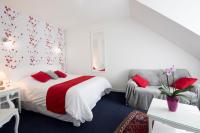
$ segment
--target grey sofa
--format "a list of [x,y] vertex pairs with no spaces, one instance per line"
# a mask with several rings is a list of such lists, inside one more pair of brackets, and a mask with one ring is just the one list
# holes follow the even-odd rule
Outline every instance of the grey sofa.
[[[144,110],[148,110],[149,107],[153,98],[166,99],[166,97],[165,95],[161,95],[159,89],[158,89],[161,85],[161,80],[164,81],[166,81],[166,77],[167,76],[163,75],[164,70],[161,69],[157,70],[142,70],[136,69],[130,71],[128,79],[129,79],[127,84],[126,93],[126,103],[131,106],[137,109]],[[182,98],[180,98],[180,102],[182,103],[194,105],[198,106],[200,110],[200,85],[196,83],[194,84],[194,88],[190,91],[182,93],[188,97],[189,97],[189,100],[186,100]],[[131,78],[138,73],[140,75],[149,81],[149,86],[145,88],[140,88]],[[177,69],[175,73],[175,80],[180,78],[183,77],[191,77],[189,72],[187,70],[183,69]],[[174,81],[171,79],[169,79],[169,82],[171,83]]]

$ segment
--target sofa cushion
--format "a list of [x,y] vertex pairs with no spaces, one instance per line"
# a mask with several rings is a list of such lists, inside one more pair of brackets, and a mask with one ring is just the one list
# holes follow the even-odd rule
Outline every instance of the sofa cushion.
[[164,72],[160,69],[156,70],[148,70],[138,69],[134,69],[130,71],[129,75],[129,79],[130,79],[137,74],[141,76],[147,80],[149,81],[149,85],[152,86],[159,86],[160,84],[160,75]]
[[197,80],[196,78],[190,78],[184,77],[182,78],[181,78],[175,81],[172,85],[174,87],[178,89],[184,89],[194,84]]
[[148,80],[144,79],[144,78],[137,74],[131,79],[137,83],[137,85],[144,88],[148,86],[149,83]]

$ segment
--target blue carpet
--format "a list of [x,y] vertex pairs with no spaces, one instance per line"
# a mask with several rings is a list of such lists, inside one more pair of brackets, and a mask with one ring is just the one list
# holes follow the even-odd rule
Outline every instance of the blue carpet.
[[[23,110],[20,117],[19,133],[113,133],[114,131],[117,127],[122,121],[133,109],[129,107],[125,106],[125,102],[124,93],[119,93],[113,92],[103,97],[97,104],[93,110],[93,112],[94,116],[92,121],[91,122],[87,122],[83,124],[79,127],[74,127],[71,123],[65,122],[49,117],[36,113],[29,111]],[[10,122],[5,125],[0,129],[0,133],[13,133],[14,121],[14,117]]]

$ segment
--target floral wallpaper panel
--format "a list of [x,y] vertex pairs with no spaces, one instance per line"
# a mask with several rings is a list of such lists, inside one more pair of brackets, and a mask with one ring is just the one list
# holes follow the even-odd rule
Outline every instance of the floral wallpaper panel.
[[[0,7],[0,40],[1,38],[0,45],[0,69],[6,70],[7,69],[16,69],[21,66],[26,66],[47,65],[59,65],[61,69],[64,69],[65,62],[64,61],[65,52],[64,43],[64,30],[58,27],[52,25],[46,22],[40,20],[32,16],[25,15],[12,9],[7,6],[3,6],[5,7]],[[4,38],[6,38],[12,42],[9,48],[3,45],[5,43],[2,43]],[[55,52],[54,48],[55,49],[59,49],[59,53]]]

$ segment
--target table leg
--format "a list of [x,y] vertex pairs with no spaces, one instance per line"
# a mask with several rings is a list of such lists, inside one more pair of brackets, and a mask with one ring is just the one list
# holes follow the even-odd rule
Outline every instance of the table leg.
[[149,124],[149,128],[148,126],[149,130],[149,133],[152,133],[153,124],[153,120],[149,117],[149,123],[148,121]]
[[7,101],[10,109],[11,107],[12,109],[16,107],[15,106],[14,104],[10,99],[8,94],[7,97]]
[[19,114],[17,112],[15,115],[16,122],[15,120],[15,128],[14,129],[15,133],[18,133],[19,121],[20,117],[19,119]]
[[18,108],[20,114],[21,112],[21,102],[19,98],[18,99]]

